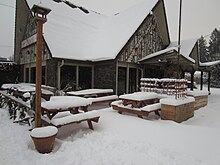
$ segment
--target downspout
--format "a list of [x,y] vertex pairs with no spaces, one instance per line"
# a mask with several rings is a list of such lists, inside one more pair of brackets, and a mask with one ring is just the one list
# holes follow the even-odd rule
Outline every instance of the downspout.
[[128,95],[129,91],[129,64],[127,64],[126,71],[126,92]]
[[116,60],[116,72],[115,76],[116,74],[115,79],[115,94],[118,95],[118,60]]
[[203,90],[203,71],[201,71],[200,82],[200,90]]
[[211,71],[208,71],[208,94],[210,95],[211,94],[210,89],[210,88],[211,84],[210,86],[211,80]]
[[58,74],[57,79],[57,87],[59,91],[60,89],[61,75],[61,68],[64,64],[64,60],[62,60],[61,63],[59,61],[58,66],[57,76]]

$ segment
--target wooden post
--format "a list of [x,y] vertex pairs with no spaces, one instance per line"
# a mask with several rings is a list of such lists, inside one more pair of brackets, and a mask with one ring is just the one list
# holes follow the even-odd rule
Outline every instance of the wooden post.
[[211,71],[209,71],[208,74],[208,88],[209,96],[211,94],[210,90],[210,86],[211,76]]
[[46,17],[47,15],[51,10],[47,8],[36,5],[33,5],[32,9],[31,10],[34,14],[34,19],[37,25],[36,30],[37,39],[36,44],[36,81],[35,90],[36,94],[35,101],[35,127],[41,127],[42,123],[41,122],[41,92],[42,74],[42,52],[43,42],[42,38],[43,30],[43,24],[47,21]]
[[194,87],[194,72],[195,74],[194,70],[192,73],[191,71],[191,91],[193,91]]
[[203,71],[201,71],[200,84],[200,90],[203,90]]
[[35,86],[36,90],[35,109],[35,127],[41,127],[42,123],[41,125],[41,92],[42,74],[42,37],[43,21],[39,19],[37,19],[37,35],[36,52],[36,88]]
[[180,53],[181,45],[180,47],[181,42],[180,44],[181,38],[181,24],[182,10],[182,0],[180,0],[179,16],[179,20],[178,35],[178,48],[177,63],[177,67],[178,65],[177,72],[177,78],[180,79]]

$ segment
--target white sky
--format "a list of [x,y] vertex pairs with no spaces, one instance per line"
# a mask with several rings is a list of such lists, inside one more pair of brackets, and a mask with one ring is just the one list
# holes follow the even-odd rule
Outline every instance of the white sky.
[[[200,37],[201,35],[205,35],[209,34],[216,28],[220,29],[220,23],[219,19],[220,11],[219,9],[220,5],[220,0],[183,0],[182,17],[182,29],[181,38],[184,39]],[[14,35],[14,10],[13,6],[15,6],[15,0],[0,0],[0,37],[1,35],[0,44],[0,57],[8,57],[13,55]],[[89,9],[108,14],[116,13],[127,8],[136,3],[143,1],[144,0],[110,0],[106,1],[102,0],[72,0],[72,1]],[[164,0],[165,4],[170,34],[171,40],[173,41],[177,40],[178,26],[178,20],[179,0]],[[48,20],[49,22],[49,15]]]

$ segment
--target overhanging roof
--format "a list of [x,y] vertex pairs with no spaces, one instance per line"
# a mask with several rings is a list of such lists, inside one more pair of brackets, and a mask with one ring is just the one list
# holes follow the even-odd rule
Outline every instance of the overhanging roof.
[[146,0],[134,6],[115,15],[110,16],[106,16],[90,11],[90,14],[85,14],[78,9],[74,9],[70,7],[63,3],[57,3],[52,0],[46,0],[42,1],[38,0],[27,0],[28,4],[30,8],[35,4],[39,4],[40,2],[52,10],[48,16],[48,20],[44,27],[44,36],[47,43],[49,47],[53,57],[69,59],[97,61],[104,60],[114,59],[132,35],[155,6],[159,0]]
[[[172,60],[172,57],[174,62],[178,60],[176,60],[178,53],[178,47],[176,40],[175,42],[171,42],[169,46],[165,49],[148,55],[143,58],[144,59],[139,60],[139,62],[144,63],[150,63],[150,61],[154,61],[151,59],[162,60],[160,59],[165,59],[170,58],[168,59]],[[187,40],[183,40],[181,41],[180,52],[181,59],[187,62],[195,64],[195,60],[192,58],[190,56],[197,42],[197,39],[191,39]],[[157,62],[159,62],[158,60]]]

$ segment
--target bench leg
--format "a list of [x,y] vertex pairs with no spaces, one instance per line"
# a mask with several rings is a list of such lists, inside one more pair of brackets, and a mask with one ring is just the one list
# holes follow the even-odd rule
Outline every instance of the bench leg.
[[159,116],[160,116],[159,110],[154,111],[155,114]]
[[137,115],[138,117],[143,119],[143,116],[139,115]]
[[89,119],[87,122],[90,129],[93,130],[94,130],[92,123],[91,119],[90,121]]

